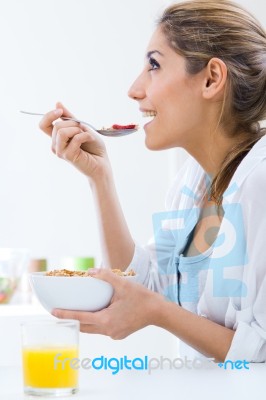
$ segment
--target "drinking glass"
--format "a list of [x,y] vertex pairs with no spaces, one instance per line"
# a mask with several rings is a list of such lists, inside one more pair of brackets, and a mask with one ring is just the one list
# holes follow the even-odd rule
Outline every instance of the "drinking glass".
[[73,320],[65,320],[48,319],[44,320],[38,320],[30,322],[25,322],[21,324],[22,330],[22,353],[24,386],[24,393],[28,395],[57,397],[70,395],[76,393],[78,389],[79,352],[78,348],[79,336],[79,321]]

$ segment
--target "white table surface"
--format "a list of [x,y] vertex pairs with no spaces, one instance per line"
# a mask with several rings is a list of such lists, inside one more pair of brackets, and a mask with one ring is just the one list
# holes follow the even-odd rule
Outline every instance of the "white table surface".
[[[264,399],[266,395],[266,364],[250,364],[250,370],[224,370],[219,368],[195,370],[182,369],[174,370],[166,369],[153,371],[149,376],[148,371],[121,371],[116,375],[112,375],[111,371],[80,370],[80,390],[78,395],[60,399],[86,400],[94,399],[105,400],[173,400],[209,399],[214,400],[241,400]],[[0,307],[0,400],[25,400],[34,398],[23,395],[22,369],[16,364],[20,350],[19,331],[19,325],[22,320],[42,317],[42,311],[37,307],[13,307]],[[177,357],[174,343],[171,344],[172,336],[159,331],[153,327],[149,327],[142,332],[138,332],[123,341],[113,341],[108,338],[97,335],[82,337],[81,343],[83,350],[83,355],[92,357],[101,355],[118,357],[124,354],[133,357],[148,354],[152,357],[156,357],[160,354],[166,357]]]
[[[154,371],[149,375],[147,371],[121,371],[116,375],[112,375],[110,371],[81,370],[80,379],[80,389],[79,394],[64,399],[82,400],[87,399],[121,400],[184,399],[188,400],[193,399],[232,400],[249,400],[257,398],[262,399],[265,397],[266,387],[266,364],[252,364],[249,370],[224,370],[219,368],[208,370],[190,370],[186,369],[174,370],[167,369]],[[24,396],[22,386],[22,375],[21,368],[16,367],[0,367],[0,400],[21,400],[32,399],[34,397]]]

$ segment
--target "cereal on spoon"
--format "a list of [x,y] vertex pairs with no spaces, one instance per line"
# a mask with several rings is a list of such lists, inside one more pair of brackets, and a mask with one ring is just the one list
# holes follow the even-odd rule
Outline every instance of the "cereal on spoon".
[[137,130],[139,129],[139,125],[135,124],[130,124],[124,125],[118,124],[114,124],[108,128],[104,127],[101,129],[107,131],[125,130],[133,130],[131,129]]

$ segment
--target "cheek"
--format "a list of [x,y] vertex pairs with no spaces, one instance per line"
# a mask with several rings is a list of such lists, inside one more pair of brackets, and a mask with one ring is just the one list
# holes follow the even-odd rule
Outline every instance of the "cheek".
[[170,81],[165,83],[165,85],[157,86],[157,93],[152,94],[151,99],[156,97],[157,101],[158,109],[157,111],[161,112],[169,117],[173,118],[178,111],[188,107],[189,100],[188,91],[184,87],[184,85],[182,85],[178,82],[174,81]]
[[184,124],[187,125],[193,124],[193,120],[195,123],[195,118],[197,119],[199,105],[196,94],[190,90],[186,87],[179,87],[179,90],[169,90],[164,102],[165,110],[165,115],[166,119],[170,125],[175,125],[177,122],[182,125]]

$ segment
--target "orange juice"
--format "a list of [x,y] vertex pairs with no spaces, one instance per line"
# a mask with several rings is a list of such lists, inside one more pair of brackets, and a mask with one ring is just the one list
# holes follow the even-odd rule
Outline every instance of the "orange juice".
[[71,347],[61,347],[24,347],[22,351],[24,382],[24,386],[35,388],[74,388],[78,386],[78,369],[73,368],[71,365],[71,360],[78,358],[78,348],[73,346]]

